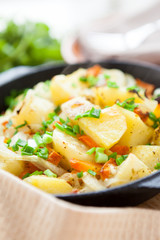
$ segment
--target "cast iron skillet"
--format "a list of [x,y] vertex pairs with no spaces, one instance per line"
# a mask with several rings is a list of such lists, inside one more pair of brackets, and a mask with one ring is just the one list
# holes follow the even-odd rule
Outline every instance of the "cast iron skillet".
[[[95,206],[131,206],[136,205],[152,197],[158,193],[160,193],[160,172],[157,172],[142,179],[120,186],[108,189],[102,191],[87,193],[79,194],[57,195],[58,198],[82,205]],[[12,89],[22,89],[32,87],[40,81],[44,81],[51,78],[54,75],[58,74],[63,73],[67,74],[72,72],[80,67],[89,67],[95,63],[85,63],[83,64],[79,64],[67,66],[67,65],[43,67],[39,67],[31,69],[30,73],[25,74],[24,76],[18,77],[14,77],[4,83],[0,81],[0,111],[3,111],[5,109],[4,98],[9,94]],[[112,60],[112,61],[99,62],[100,65],[106,68],[115,68],[120,69],[125,72],[131,74],[135,77],[147,82],[151,82],[157,86],[155,87],[160,87],[160,69],[158,66],[146,64],[145,65],[137,63],[131,63],[116,61]]]

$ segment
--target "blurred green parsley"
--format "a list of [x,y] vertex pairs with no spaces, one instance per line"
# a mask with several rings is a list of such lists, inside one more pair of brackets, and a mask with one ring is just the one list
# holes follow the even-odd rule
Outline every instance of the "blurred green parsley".
[[60,52],[60,42],[56,39],[51,36],[49,27],[43,23],[37,23],[27,22],[24,24],[18,25],[12,21],[7,22],[5,27],[0,33],[0,72],[1,72],[13,67],[23,65],[33,66],[38,65],[45,63],[59,61],[63,59]]

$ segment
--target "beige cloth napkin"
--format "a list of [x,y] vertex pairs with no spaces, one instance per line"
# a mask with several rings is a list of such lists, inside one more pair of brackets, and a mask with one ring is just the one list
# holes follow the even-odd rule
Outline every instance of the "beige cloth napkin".
[[[83,240],[102,240],[106,239],[111,240],[160,240],[160,229],[159,225],[160,221],[160,195],[137,208],[108,208],[84,207],[68,203],[46,194],[35,188],[23,182],[16,177],[0,169],[0,240]],[[152,208],[150,209],[146,209],[141,207]],[[154,209],[156,206],[157,210]]]
[[131,16],[128,14],[115,13],[105,18],[95,20],[90,23],[87,23],[83,26],[77,32],[75,36],[70,36],[65,39],[62,44],[62,53],[64,57],[67,62],[72,63],[90,60],[94,61],[108,59],[112,58],[117,59],[131,61],[135,60],[153,63],[160,64],[160,28],[155,32],[148,37],[141,45],[134,49],[128,49],[120,54],[113,53],[115,54],[109,53],[107,47],[103,47],[103,51],[99,50],[99,42],[95,41],[93,45],[88,38],[92,32],[96,33],[125,33],[129,31],[137,28],[143,26],[148,23],[153,23],[160,18],[160,1],[156,1],[158,2],[152,6],[153,7]]

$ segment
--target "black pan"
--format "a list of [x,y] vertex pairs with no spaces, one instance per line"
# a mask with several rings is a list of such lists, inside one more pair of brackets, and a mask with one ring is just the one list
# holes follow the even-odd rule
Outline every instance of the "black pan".
[[[101,191],[88,193],[79,194],[57,195],[58,198],[82,205],[95,206],[133,206],[139,204],[148,199],[154,196],[160,192],[160,172],[156,172],[147,177],[138,180],[124,185]],[[68,65],[54,66],[44,67],[44,66],[31,69],[30,72],[20,77],[14,77],[10,78],[7,82],[0,82],[0,111],[5,110],[5,106],[4,101],[5,96],[9,95],[11,90],[14,89],[20,90],[21,89],[32,87],[40,81],[44,81],[51,78],[54,75],[62,73],[68,74],[80,67],[88,67],[94,64],[92,63],[85,63],[83,64],[79,64],[67,66]],[[100,65],[106,68],[116,68],[131,74],[135,77],[147,82],[152,83],[156,85],[156,87],[160,87],[160,68],[155,65],[122,62],[118,61],[108,61],[104,62],[99,62]]]

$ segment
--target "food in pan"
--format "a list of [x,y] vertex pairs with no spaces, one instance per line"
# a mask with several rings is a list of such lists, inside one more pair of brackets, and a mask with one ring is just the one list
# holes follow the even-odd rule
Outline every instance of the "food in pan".
[[160,93],[159,89],[154,90],[154,85],[146,83],[138,79],[117,69],[105,69],[98,65],[95,65],[87,69],[79,69],[71,74],[67,75],[59,75],[55,76],[49,81],[39,83],[31,89],[26,90],[16,97],[14,94],[6,99],[9,104],[9,108],[0,116],[0,168],[5,170],[19,177],[24,181],[37,187],[49,193],[58,194],[71,193],[75,194],[102,190],[130,182],[146,176],[160,169],[160,108],[159,99]]

